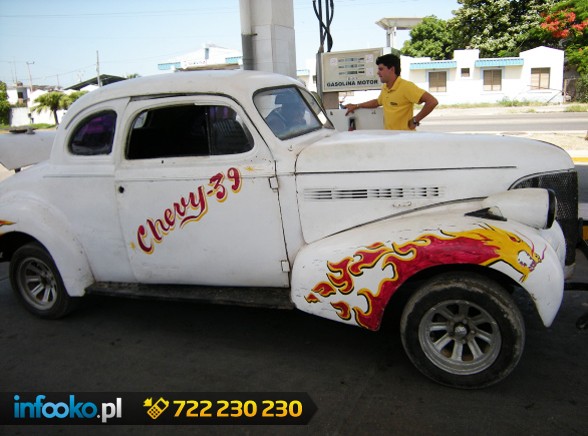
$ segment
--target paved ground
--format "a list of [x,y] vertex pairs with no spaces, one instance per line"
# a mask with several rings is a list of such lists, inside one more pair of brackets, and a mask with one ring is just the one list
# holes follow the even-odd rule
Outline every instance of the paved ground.
[[90,426],[0,427],[2,435],[217,435],[417,435],[586,436],[588,427],[588,330],[577,330],[575,323],[579,316],[588,311],[588,292],[566,292],[563,306],[552,326],[546,329],[537,320],[528,304],[520,299],[527,326],[527,338],[525,352],[519,366],[509,378],[497,386],[477,391],[463,391],[442,387],[426,379],[410,364],[402,349],[395,324],[389,322],[376,334],[296,312],[102,298],[91,299],[76,313],[60,321],[43,321],[29,315],[18,305],[9,288],[5,264],[0,264],[0,392],[250,392],[307,392],[319,408],[311,422],[304,426]]

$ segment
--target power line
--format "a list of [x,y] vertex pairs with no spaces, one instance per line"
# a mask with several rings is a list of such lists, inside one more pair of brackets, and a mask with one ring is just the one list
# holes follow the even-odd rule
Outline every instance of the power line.
[[126,17],[130,16],[134,17],[141,16],[160,16],[165,15],[170,16],[190,14],[197,14],[199,15],[212,13],[217,14],[223,12],[236,11],[238,8],[230,7],[218,7],[216,8],[182,9],[174,10],[146,11],[112,12],[80,13],[48,14],[37,14],[33,13],[21,14],[0,14],[0,18],[56,18],[71,18],[94,17]]

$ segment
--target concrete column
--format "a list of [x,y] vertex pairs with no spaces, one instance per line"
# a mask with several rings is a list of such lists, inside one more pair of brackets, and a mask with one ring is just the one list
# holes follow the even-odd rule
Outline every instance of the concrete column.
[[[251,55],[253,62],[243,67],[251,67],[255,70],[274,72],[290,76],[296,78],[296,59],[293,0],[240,0],[242,33],[242,39],[250,42],[251,47],[247,49],[247,58]],[[244,56],[246,50],[244,46]]]

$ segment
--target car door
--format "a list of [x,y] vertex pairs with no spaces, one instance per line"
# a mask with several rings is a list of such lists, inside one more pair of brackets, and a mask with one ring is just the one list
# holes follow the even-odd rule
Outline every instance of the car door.
[[131,265],[137,281],[143,283],[170,283],[227,286],[252,286],[285,287],[289,285],[287,258],[275,174],[275,166],[269,150],[239,105],[227,97],[201,96],[173,97],[132,101],[127,108],[126,145],[116,171],[117,198],[121,224]]

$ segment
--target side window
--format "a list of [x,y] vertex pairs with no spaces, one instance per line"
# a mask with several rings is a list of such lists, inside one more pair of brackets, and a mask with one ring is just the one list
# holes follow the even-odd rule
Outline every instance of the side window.
[[69,149],[72,154],[79,155],[105,155],[111,152],[113,143],[116,121],[116,114],[113,110],[96,114],[83,120],[76,128],[69,142]]
[[223,106],[201,106],[191,104],[154,108],[141,112],[135,119],[129,135],[126,155],[127,159],[148,159],[170,157],[221,155],[242,153],[253,149],[253,140],[249,132],[233,109]]

